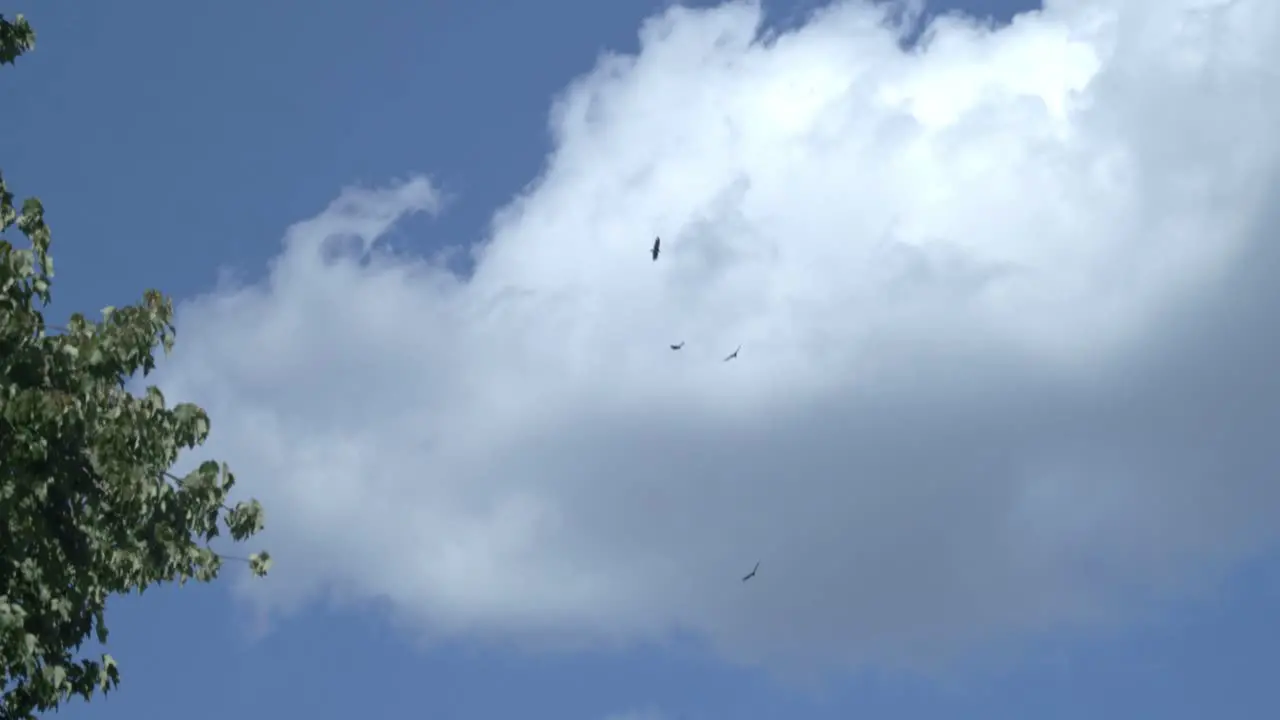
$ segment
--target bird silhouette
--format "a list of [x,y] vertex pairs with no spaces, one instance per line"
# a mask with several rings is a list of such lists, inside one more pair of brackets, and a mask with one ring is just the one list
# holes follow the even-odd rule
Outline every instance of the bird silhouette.
[[651,255],[654,262],[658,259],[660,252],[660,237],[655,237],[655,239],[651,251]]
[[671,350],[680,350],[686,343],[682,341],[678,344],[672,344],[669,346]]
[[755,577],[761,562],[757,562],[754,567],[753,570],[742,578],[742,582],[745,582]]
[[727,362],[738,357],[738,354],[741,348],[741,344],[732,353],[724,358],[724,361]]

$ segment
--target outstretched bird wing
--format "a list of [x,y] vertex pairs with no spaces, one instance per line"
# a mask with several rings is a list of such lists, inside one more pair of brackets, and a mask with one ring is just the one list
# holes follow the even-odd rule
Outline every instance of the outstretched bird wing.
[[652,256],[655,261],[657,260],[660,252],[660,237],[655,237],[655,239],[651,251]]

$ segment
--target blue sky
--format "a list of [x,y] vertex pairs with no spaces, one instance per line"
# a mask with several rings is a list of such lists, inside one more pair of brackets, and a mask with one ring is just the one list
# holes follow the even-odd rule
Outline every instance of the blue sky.
[[[553,95],[593,66],[601,49],[636,52],[639,24],[663,6],[646,0],[514,2],[249,3],[236,0],[210,5],[131,0],[107,4],[36,3],[4,12],[24,12],[38,31],[37,50],[0,74],[6,109],[0,161],[12,189],[44,200],[55,238],[55,315],[129,302],[153,285],[181,300],[210,292],[224,271],[249,283],[264,276],[285,228],[324,209],[342,187],[428,172],[453,199],[437,219],[409,219],[391,235],[393,246],[419,253],[486,235],[491,214],[539,174],[551,145],[546,120]],[[929,680],[872,671],[834,676],[819,688],[791,686],[763,669],[734,665],[694,638],[662,646],[553,653],[470,643],[465,637],[427,648],[383,612],[316,601],[276,622],[265,637],[253,637],[228,584],[162,590],[113,603],[111,651],[123,665],[125,681],[118,694],[64,710],[68,717],[281,717],[576,718],[594,720],[650,709],[665,718],[1129,718],[1254,718],[1280,709],[1271,670],[1279,660],[1280,562],[1259,551],[1244,567],[1229,563],[1222,579],[1199,584],[1193,600],[1171,591],[1145,615],[1102,629],[1056,630],[1021,639],[1013,656],[992,661],[979,644],[971,670]],[[1030,5],[972,0],[954,9],[1007,18]],[[797,8],[776,3],[769,8],[775,18],[793,18]]]

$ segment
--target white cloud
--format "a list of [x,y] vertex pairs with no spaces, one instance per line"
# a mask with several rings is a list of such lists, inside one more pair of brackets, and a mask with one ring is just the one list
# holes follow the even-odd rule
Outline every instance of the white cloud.
[[[215,420],[210,452],[229,461],[267,508],[277,571],[254,597],[287,608],[327,588],[355,598],[382,597],[432,636],[523,642],[539,647],[657,640],[678,629],[704,635],[730,659],[776,665],[916,664],[1030,632],[1138,616],[1149,593],[1168,593],[1273,539],[1280,495],[1273,436],[1280,417],[1280,325],[1273,286],[1276,173],[1280,168],[1280,5],[1270,0],[1058,1],[995,32],[956,18],[938,21],[924,48],[904,53],[875,10],[857,1],[838,5],[784,36],[756,43],[760,8],[740,2],[705,11],[673,10],[646,23],[638,57],[607,57],[559,98],[551,116],[556,145],[538,184],[500,213],[471,278],[379,250],[374,241],[401,214],[439,205],[427,180],[346,193],[326,212],[291,229],[266,281],[182,304],[178,350],[160,375],[167,396],[202,402]],[[336,254],[332,236],[362,237],[368,257]],[[657,264],[645,252],[659,232],[666,250]],[[737,578],[760,559],[760,575],[745,586]],[[719,360],[741,342],[738,361]]]

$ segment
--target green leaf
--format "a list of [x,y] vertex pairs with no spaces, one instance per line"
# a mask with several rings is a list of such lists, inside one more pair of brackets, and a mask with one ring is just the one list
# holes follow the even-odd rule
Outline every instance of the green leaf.
[[265,551],[253,554],[249,558],[249,564],[251,572],[256,576],[261,577],[265,577],[272,565],[272,557]]
[[65,668],[60,665],[46,665],[42,670],[45,679],[54,689],[60,689],[67,679],[67,673]]
[[0,65],[7,64],[13,64],[17,57],[33,49],[35,45],[35,33],[22,14],[17,14],[12,22],[6,21],[0,14]]
[[241,501],[227,513],[226,523],[234,541],[242,541],[262,530],[265,525],[265,513],[260,503],[256,500]]

